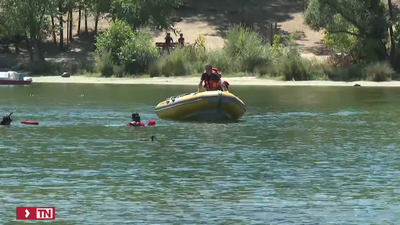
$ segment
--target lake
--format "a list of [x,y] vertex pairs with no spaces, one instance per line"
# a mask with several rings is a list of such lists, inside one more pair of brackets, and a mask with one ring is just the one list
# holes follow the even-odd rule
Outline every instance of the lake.
[[[397,224],[400,220],[400,88],[332,87],[230,87],[231,91],[247,104],[247,113],[239,122],[226,124],[184,123],[160,120],[155,114],[154,107],[169,96],[195,91],[197,87],[173,86],[62,84],[34,84],[26,87],[0,86],[0,113],[5,114],[14,111],[13,127],[0,127],[0,220],[5,224],[22,224],[27,222],[15,221],[16,206],[56,206],[56,224],[313,224]],[[154,127],[126,128],[132,112],[138,112],[145,123],[154,118],[158,124]],[[20,120],[35,120],[41,123],[37,126],[21,125]],[[145,141],[152,135],[157,139],[153,142]]]

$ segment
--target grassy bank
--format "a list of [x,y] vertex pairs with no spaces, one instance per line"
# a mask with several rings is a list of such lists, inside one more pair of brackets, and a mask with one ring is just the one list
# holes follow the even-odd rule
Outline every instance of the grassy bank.
[[96,49],[91,62],[81,62],[77,61],[60,64],[61,63],[46,62],[42,64],[32,64],[27,66],[26,70],[38,75],[56,75],[66,71],[72,74],[107,77],[142,77],[148,75],[152,77],[187,76],[198,75],[203,72],[205,64],[210,64],[220,69],[224,76],[236,77],[241,76],[254,76],[276,80],[296,81],[315,80],[351,81],[357,80],[378,81],[388,81],[397,77],[394,69],[386,62],[378,62],[367,64],[349,62],[349,58],[343,57],[334,58],[325,61],[308,59],[301,57],[298,47],[294,43],[294,36],[284,42],[279,35],[275,35],[272,47],[254,30],[240,26],[232,26],[226,34],[226,41],[223,49],[210,51],[205,49],[205,37],[199,36],[196,40],[196,45],[176,49],[161,55],[152,42],[150,31],[146,29],[134,31],[125,23],[117,20],[107,31],[97,37]]
[[386,81],[391,80],[395,73],[388,62],[378,62],[370,64],[346,64],[347,57],[328,61],[312,60],[301,57],[298,49],[294,42],[294,38],[284,41],[276,34],[272,46],[263,39],[256,31],[240,26],[232,26],[226,34],[226,40],[224,48],[212,51],[206,50],[204,37],[199,36],[196,41],[196,45],[176,49],[167,54],[159,54],[151,41],[150,35],[147,30],[132,31],[127,24],[118,21],[110,27],[111,28],[98,38],[96,53],[96,69],[103,76],[107,77],[112,75],[121,77],[131,75],[149,74],[153,77],[160,76],[183,76],[203,73],[205,64],[210,64],[218,68],[223,72],[223,76],[236,75],[265,77],[270,79],[293,80],[297,81],[304,80],[321,80],[350,81],[355,80]]

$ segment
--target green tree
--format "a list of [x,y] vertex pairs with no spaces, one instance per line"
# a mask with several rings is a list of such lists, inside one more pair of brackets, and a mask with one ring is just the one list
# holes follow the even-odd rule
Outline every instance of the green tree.
[[96,37],[97,41],[96,42],[96,53],[100,55],[103,54],[110,53],[114,64],[119,64],[120,60],[118,56],[121,49],[130,38],[132,36],[134,36],[134,32],[129,26],[128,24],[120,20],[116,20],[104,33]]
[[25,32],[25,31],[24,27],[21,27],[21,22],[20,17],[17,16],[18,11],[14,9],[10,9],[5,13],[1,13],[0,18],[0,38],[6,37],[14,39],[16,52],[19,53],[19,45],[20,38]]
[[95,28],[94,33],[97,34],[98,30],[98,23],[101,15],[103,15],[107,14],[110,10],[111,0],[87,0],[88,7],[87,12],[90,16],[91,15],[95,16]]
[[99,59],[102,60],[102,56],[107,56],[107,58],[111,59],[112,66],[123,67],[124,72],[128,74],[135,74],[145,72],[148,68],[149,65],[159,54],[156,48],[152,42],[151,35],[146,30],[133,31],[127,23],[121,20],[117,20],[111,24],[110,28],[102,34],[97,37],[96,48],[96,52]]
[[390,25],[389,21],[386,15],[385,5],[379,0],[309,0],[307,8],[305,12],[305,21],[312,29],[317,30],[325,29],[328,35],[327,39],[331,41],[330,45],[337,45],[334,47],[342,48],[349,45],[348,51],[357,52],[359,57],[369,60],[386,60],[388,57],[386,46],[386,42],[388,35],[388,29]]
[[[52,0],[21,0],[17,1],[11,0],[2,0],[0,3],[0,8],[7,9],[7,23],[12,24],[10,25],[16,27],[13,31],[19,32],[22,31],[28,31],[30,38],[30,43],[28,50],[31,55],[31,59],[33,62],[32,48],[32,44],[35,48],[36,52],[36,59],[40,61],[44,61],[44,56],[41,47],[40,42],[47,32],[48,24],[46,15],[48,15],[52,5]],[[18,31],[14,30],[18,28]]]
[[394,37],[393,24],[393,6],[391,0],[386,1],[388,2],[389,19],[390,23],[389,29],[390,45],[390,56],[392,65],[396,64],[395,63],[396,48],[395,43]]
[[167,29],[171,28],[174,19],[176,15],[176,8],[182,4],[182,0],[111,0],[110,16],[114,22],[116,18],[122,20],[128,23],[133,29],[137,29],[143,26],[149,26],[149,27],[161,30],[162,29]]

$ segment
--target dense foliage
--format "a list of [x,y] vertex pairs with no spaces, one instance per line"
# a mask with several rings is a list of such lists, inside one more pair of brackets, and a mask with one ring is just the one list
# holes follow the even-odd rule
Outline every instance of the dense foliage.
[[[7,37],[18,41],[24,36],[29,46],[28,50],[31,56],[31,61],[37,60],[44,61],[43,51],[40,44],[51,32],[55,43],[57,42],[56,35],[60,35],[60,47],[63,48],[63,32],[62,31],[69,28],[68,38],[72,39],[72,11],[79,10],[79,15],[83,11],[85,15],[85,22],[87,25],[87,16],[95,16],[95,32],[97,32],[98,21],[101,16],[109,17],[113,21],[120,20],[124,21],[132,28],[136,29],[145,26],[157,29],[166,29],[171,27],[175,16],[175,9],[182,4],[182,0],[32,0],[21,0],[17,1],[11,0],[0,0],[0,37]],[[65,15],[68,15],[67,25],[65,23]],[[35,52],[37,57],[32,54]]]
[[119,20],[116,20],[107,31],[98,37],[96,45],[97,60],[97,64],[100,71],[104,76],[110,76],[114,74],[118,75],[131,74],[140,74],[146,72],[150,62],[158,57],[158,52],[152,42],[151,35],[145,30],[139,30],[134,32],[127,23]]
[[[196,41],[196,45],[188,46],[174,50],[168,54],[160,54],[152,42],[150,31],[167,29],[171,29],[176,16],[175,11],[185,0],[4,0],[0,0],[0,41],[7,38],[14,42],[18,54],[18,43],[25,41],[32,65],[44,68],[48,66],[42,63],[45,59],[42,44],[47,38],[52,37],[54,43],[64,50],[64,30],[67,29],[67,42],[72,39],[72,30],[73,12],[79,11],[78,35],[81,30],[81,17],[85,18],[85,32],[87,33],[87,16],[95,18],[94,32],[96,36],[95,53],[96,67],[103,76],[137,74],[149,73],[153,76],[167,76],[197,74],[202,72],[205,64],[211,63],[226,73],[235,73],[267,75],[288,80],[333,79],[347,80],[360,79],[382,81],[391,79],[395,74],[393,68],[400,69],[400,22],[394,22],[391,1],[375,0],[307,0],[304,16],[305,23],[314,30],[325,32],[324,42],[330,46],[336,53],[345,53],[335,55],[326,62],[311,61],[301,56],[292,38],[283,40],[281,36],[275,34],[272,46],[254,30],[243,26],[232,26],[226,34],[226,42],[223,49],[211,51],[206,49],[204,36],[199,36]],[[108,18],[112,25],[102,34],[97,34],[99,18]],[[242,1],[242,16],[244,16],[246,5],[259,0]]]
[[133,31],[126,23],[117,20],[105,33],[99,36],[96,51],[98,56],[97,67],[103,76],[144,73],[148,73],[152,76],[179,76],[199,74],[203,72],[205,64],[211,64],[219,68],[225,75],[230,74],[256,75],[273,77],[285,80],[307,80],[320,79],[343,80],[357,80],[361,79],[379,81],[390,80],[394,74],[392,67],[387,62],[373,62],[364,66],[356,65],[343,68],[315,60],[309,60],[302,57],[292,37],[286,41],[282,41],[280,35],[275,35],[273,45],[269,45],[256,31],[242,26],[232,26],[227,33],[224,48],[219,50],[206,50],[206,45],[204,37],[200,35],[196,40],[197,45],[172,50],[169,54],[161,55],[157,54],[156,50],[148,40],[147,33],[140,31]]
[[323,79],[323,73],[321,64],[301,58],[297,48],[290,39],[286,45],[281,44],[280,36],[276,35],[274,45],[270,46],[256,31],[242,26],[232,26],[228,31],[224,48],[220,50],[206,51],[202,51],[202,47],[177,49],[170,54],[157,61],[151,66],[150,71],[152,76],[157,76],[161,75],[172,76],[202,73],[206,64],[210,63],[226,73],[240,73],[250,75],[257,74],[262,76],[267,74],[274,77],[289,80],[298,80]]
[[393,66],[396,63],[394,59],[396,57],[395,44],[395,40],[390,41],[390,31],[392,30],[391,17],[391,1],[371,0],[309,0],[307,9],[305,13],[305,23],[315,30],[325,30],[325,37],[324,41],[335,50],[341,52],[352,55],[360,62],[388,61],[391,58]]

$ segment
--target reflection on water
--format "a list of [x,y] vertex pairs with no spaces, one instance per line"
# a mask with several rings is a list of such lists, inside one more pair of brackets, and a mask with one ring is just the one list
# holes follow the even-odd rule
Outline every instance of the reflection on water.
[[[15,206],[56,206],[57,224],[112,224],[116,223],[145,224],[379,224],[396,224],[400,219],[400,178],[399,129],[397,100],[400,96],[400,92],[394,89],[298,88],[237,88],[235,93],[247,103],[248,112],[239,123],[223,124],[179,123],[157,119],[153,107],[167,96],[190,92],[190,88],[110,85],[32,85],[32,87],[15,88],[0,88],[0,104],[3,114],[14,111],[14,125],[10,128],[0,127],[0,202],[0,217],[4,223],[15,221]],[[145,128],[125,128],[132,111],[137,111],[145,121],[156,118],[157,126]],[[40,120],[39,127],[20,124],[21,120]],[[152,135],[156,136],[156,142],[139,141]]]

